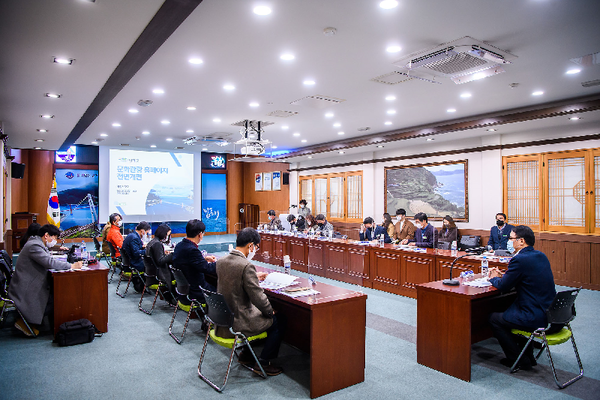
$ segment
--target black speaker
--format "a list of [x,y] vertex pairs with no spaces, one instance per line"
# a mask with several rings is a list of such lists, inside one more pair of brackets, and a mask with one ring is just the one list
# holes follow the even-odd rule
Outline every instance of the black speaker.
[[25,171],[25,164],[11,162],[11,167],[12,165],[11,172],[11,177],[17,179],[23,179]]
[[289,173],[285,172],[283,172],[282,177],[283,185],[289,185]]

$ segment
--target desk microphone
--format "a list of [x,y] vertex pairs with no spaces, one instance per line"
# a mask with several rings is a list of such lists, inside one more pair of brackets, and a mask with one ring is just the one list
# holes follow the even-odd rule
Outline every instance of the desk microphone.
[[486,251],[487,250],[486,247],[477,247],[473,248],[469,248],[465,249],[465,252],[469,253],[469,255],[471,255],[475,254],[479,255]]
[[451,265],[450,270],[450,278],[448,279],[444,279],[442,282],[444,285],[457,286],[461,283],[460,282],[452,277],[453,268],[457,260],[458,260],[466,256],[472,255],[474,253],[468,253],[454,259],[454,260]]

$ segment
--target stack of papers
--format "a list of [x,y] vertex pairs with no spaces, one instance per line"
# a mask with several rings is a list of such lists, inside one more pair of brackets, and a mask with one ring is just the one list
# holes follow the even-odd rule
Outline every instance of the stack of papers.
[[315,290],[311,288],[303,288],[304,290],[291,291],[289,292],[285,290],[280,291],[281,294],[284,294],[290,297],[294,298],[298,297],[305,296],[320,294],[320,292]]
[[492,286],[492,284],[485,278],[479,278],[472,281],[466,282],[464,282],[464,285],[481,288],[484,287]]
[[264,289],[276,290],[284,288],[289,286],[293,284],[293,282],[297,279],[295,276],[281,273],[277,272],[271,272],[264,281],[259,284]]

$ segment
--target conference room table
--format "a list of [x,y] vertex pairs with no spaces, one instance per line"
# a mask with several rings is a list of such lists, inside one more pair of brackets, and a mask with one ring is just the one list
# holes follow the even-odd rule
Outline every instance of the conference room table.
[[108,328],[108,268],[99,263],[89,265],[85,270],[51,271],[54,297],[54,336],[58,331],[59,327],[62,323],[85,318],[91,321],[100,332],[107,332]]

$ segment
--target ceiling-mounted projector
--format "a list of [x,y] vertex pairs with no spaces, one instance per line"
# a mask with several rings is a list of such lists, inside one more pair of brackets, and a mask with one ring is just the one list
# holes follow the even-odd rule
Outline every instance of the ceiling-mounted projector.
[[265,147],[263,144],[256,142],[247,142],[245,146],[240,149],[240,153],[244,155],[260,155],[265,153]]
[[263,126],[271,123],[265,123],[262,121],[243,120],[233,125],[241,126],[240,133],[241,139],[234,143],[243,147],[240,148],[240,153],[245,156],[252,155],[261,155],[265,153],[267,145],[271,143],[270,141],[262,138],[262,134],[264,133]]

